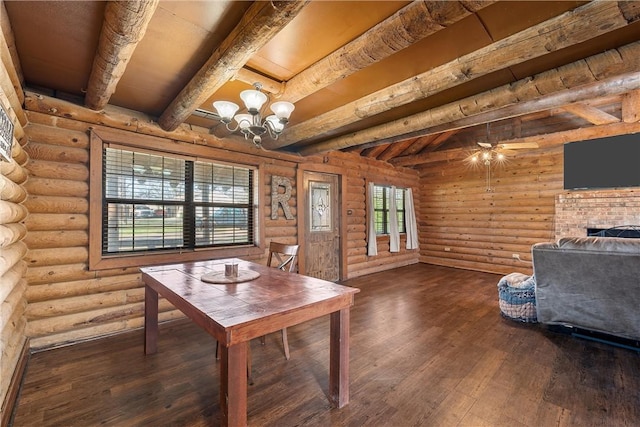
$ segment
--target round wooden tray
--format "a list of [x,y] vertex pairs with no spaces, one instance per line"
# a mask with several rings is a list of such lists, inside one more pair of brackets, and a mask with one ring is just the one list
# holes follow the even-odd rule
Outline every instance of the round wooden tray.
[[240,270],[237,277],[231,277],[225,276],[225,271],[215,272],[209,273],[202,276],[201,280],[208,283],[217,284],[227,284],[238,283],[253,280],[260,277],[260,273],[252,270]]

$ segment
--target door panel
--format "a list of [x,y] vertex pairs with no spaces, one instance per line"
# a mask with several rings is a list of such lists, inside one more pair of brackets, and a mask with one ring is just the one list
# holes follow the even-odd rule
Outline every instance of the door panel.
[[326,174],[304,171],[305,207],[305,247],[303,251],[305,259],[305,274],[310,276],[332,281],[340,280],[340,221],[339,214],[340,210],[338,176],[330,174]]

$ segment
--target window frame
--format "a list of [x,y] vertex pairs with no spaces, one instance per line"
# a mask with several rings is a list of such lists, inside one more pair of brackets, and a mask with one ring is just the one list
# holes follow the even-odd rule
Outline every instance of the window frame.
[[[392,185],[374,184],[373,193],[372,197],[373,197],[374,212],[371,213],[374,215],[374,221],[377,212],[381,212],[383,217],[383,231],[379,233],[376,226],[376,237],[389,236],[390,232],[389,214],[390,210],[389,199],[389,195]],[[400,235],[406,234],[406,188],[396,186],[396,192],[401,191],[403,195],[402,200],[402,209],[398,209],[397,212],[402,212],[402,227],[400,227],[400,220],[398,224]],[[377,189],[382,189],[383,198],[382,203],[383,209],[378,209],[375,208],[377,197],[376,199]],[[397,199],[397,192],[396,197]]]
[[[96,270],[133,267],[221,258],[258,255],[263,253],[264,229],[262,215],[264,201],[260,190],[260,183],[264,182],[262,168],[254,156],[247,156],[249,161],[238,162],[233,153],[223,152],[207,153],[208,147],[182,143],[157,137],[107,129],[92,129],[90,133],[90,156],[89,183],[90,187],[89,224],[89,270]],[[253,184],[254,197],[250,203],[254,218],[253,244],[192,248],[164,249],[160,251],[147,251],[142,253],[102,254],[103,234],[102,226],[103,192],[103,148],[106,144],[112,144],[138,152],[145,152],[156,155],[185,158],[221,164],[227,163],[254,169]]]

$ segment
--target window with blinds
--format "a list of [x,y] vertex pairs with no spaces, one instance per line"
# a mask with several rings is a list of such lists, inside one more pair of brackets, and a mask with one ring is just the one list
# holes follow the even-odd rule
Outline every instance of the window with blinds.
[[103,171],[102,254],[107,255],[182,249],[190,249],[253,244],[254,228],[253,191],[254,169],[244,166],[223,164],[144,151],[134,151],[124,147],[106,145],[103,149]]
[[389,226],[390,214],[389,214],[391,203],[395,203],[397,215],[398,229],[400,233],[406,233],[405,220],[405,189],[400,188],[396,188],[395,196],[395,201],[391,201],[391,187],[385,186],[374,185],[373,200],[374,198],[374,219],[376,234],[381,235],[389,234],[390,230]]

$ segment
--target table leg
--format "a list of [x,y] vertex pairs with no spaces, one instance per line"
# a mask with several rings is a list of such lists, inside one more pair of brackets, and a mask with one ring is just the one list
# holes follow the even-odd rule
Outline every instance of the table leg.
[[144,346],[145,354],[153,354],[157,352],[158,328],[158,293],[147,285],[145,285],[145,316],[144,329],[145,341]]
[[237,426],[246,427],[247,421],[247,341],[228,347],[220,345],[221,354],[220,379],[221,377],[220,392],[220,405],[222,412],[222,426]]
[[330,314],[330,357],[329,380],[329,398],[332,404],[339,408],[343,407],[349,403],[349,347],[350,309],[346,308]]

